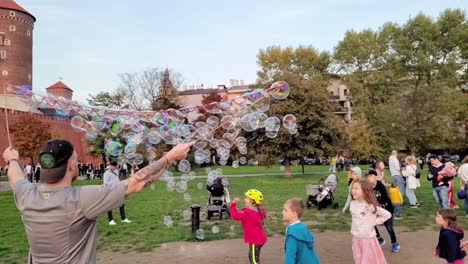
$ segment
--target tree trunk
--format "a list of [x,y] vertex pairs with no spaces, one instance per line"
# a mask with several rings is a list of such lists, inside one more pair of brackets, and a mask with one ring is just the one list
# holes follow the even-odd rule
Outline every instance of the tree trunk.
[[292,177],[291,172],[291,166],[290,161],[289,159],[285,159],[285,173],[284,177],[286,178],[290,178]]
[[306,174],[305,173],[304,168],[305,164],[305,160],[304,159],[301,163],[302,169],[302,175]]

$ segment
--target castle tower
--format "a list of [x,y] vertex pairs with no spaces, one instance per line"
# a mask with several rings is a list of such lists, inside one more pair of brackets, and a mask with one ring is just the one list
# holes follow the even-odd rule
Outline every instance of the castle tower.
[[64,82],[59,81],[58,82],[52,85],[46,89],[48,93],[53,95],[57,97],[61,97],[70,100],[72,100],[73,94],[73,90],[63,83]]
[[33,31],[36,18],[22,7],[12,0],[0,0],[0,94],[3,94],[7,83],[20,86],[31,86],[32,82],[33,50],[32,46],[33,42]]

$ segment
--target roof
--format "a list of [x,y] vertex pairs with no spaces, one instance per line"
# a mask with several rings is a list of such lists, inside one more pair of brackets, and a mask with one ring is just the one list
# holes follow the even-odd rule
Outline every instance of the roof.
[[58,82],[54,84],[47,88],[47,90],[50,89],[67,89],[71,91],[74,91],[62,82],[60,81],[58,81]]
[[223,90],[222,90],[214,88],[213,89],[209,88],[210,89],[203,89],[187,90],[179,92],[179,95],[187,95],[204,94],[208,94],[212,92],[216,92],[217,93],[221,92],[222,93],[227,91]]
[[36,18],[30,13],[22,7],[12,0],[0,0],[0,9],[5,9],[18,11],[26,14],[29,15],[36,21]]

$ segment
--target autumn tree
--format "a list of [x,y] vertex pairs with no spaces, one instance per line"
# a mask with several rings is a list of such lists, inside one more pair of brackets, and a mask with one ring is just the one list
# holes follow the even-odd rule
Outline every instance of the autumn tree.
[[34,164],[34,159],[39,156],[40,150],[43,144],[52,138],[50,131],[50,125],[44,123],[39,119],[33,115],[26,115],[10,128],[14,141],[13,143],[15,148],[18,149],[20,156],[30,158],[31,163]]

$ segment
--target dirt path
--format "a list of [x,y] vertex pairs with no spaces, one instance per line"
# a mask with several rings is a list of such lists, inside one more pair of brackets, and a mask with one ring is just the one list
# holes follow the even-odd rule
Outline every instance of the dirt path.
[[[247,255],[247,247],[240,238],[239,239],[227,240],[204,242],[177,242],[164,244],[160,247],[151,252],[140,253],[134,252],[125,254],[112,252],[104,252],[98,254],[98,263],[108,264],[113,263],[119,264],[130,263],[135,264],[158,263],[187,263],[206,264],[211,263],[242,264],[248,264]],[[388,263],[429,264],[446,263],[434,257],[434,249],[437,242],[438,232],[434,231],[429,231],[407,232],[401,230],[397,230],[397,236],[401,246],[401,251],[398,253],[391,253],[391,248],[387,234],[383,228],[381,228],[388,243],[383,247]],[[344,264],[349,263],[353,263],[351,248],[351,235],[345,232],[332,232],[328,231],[314,234],[316,241],[316,249],[322,263]],[[277,264],[284,263],[284,237],[280,236],[270,237],[268,243],[262,248],[261,259],[263,264]]]

